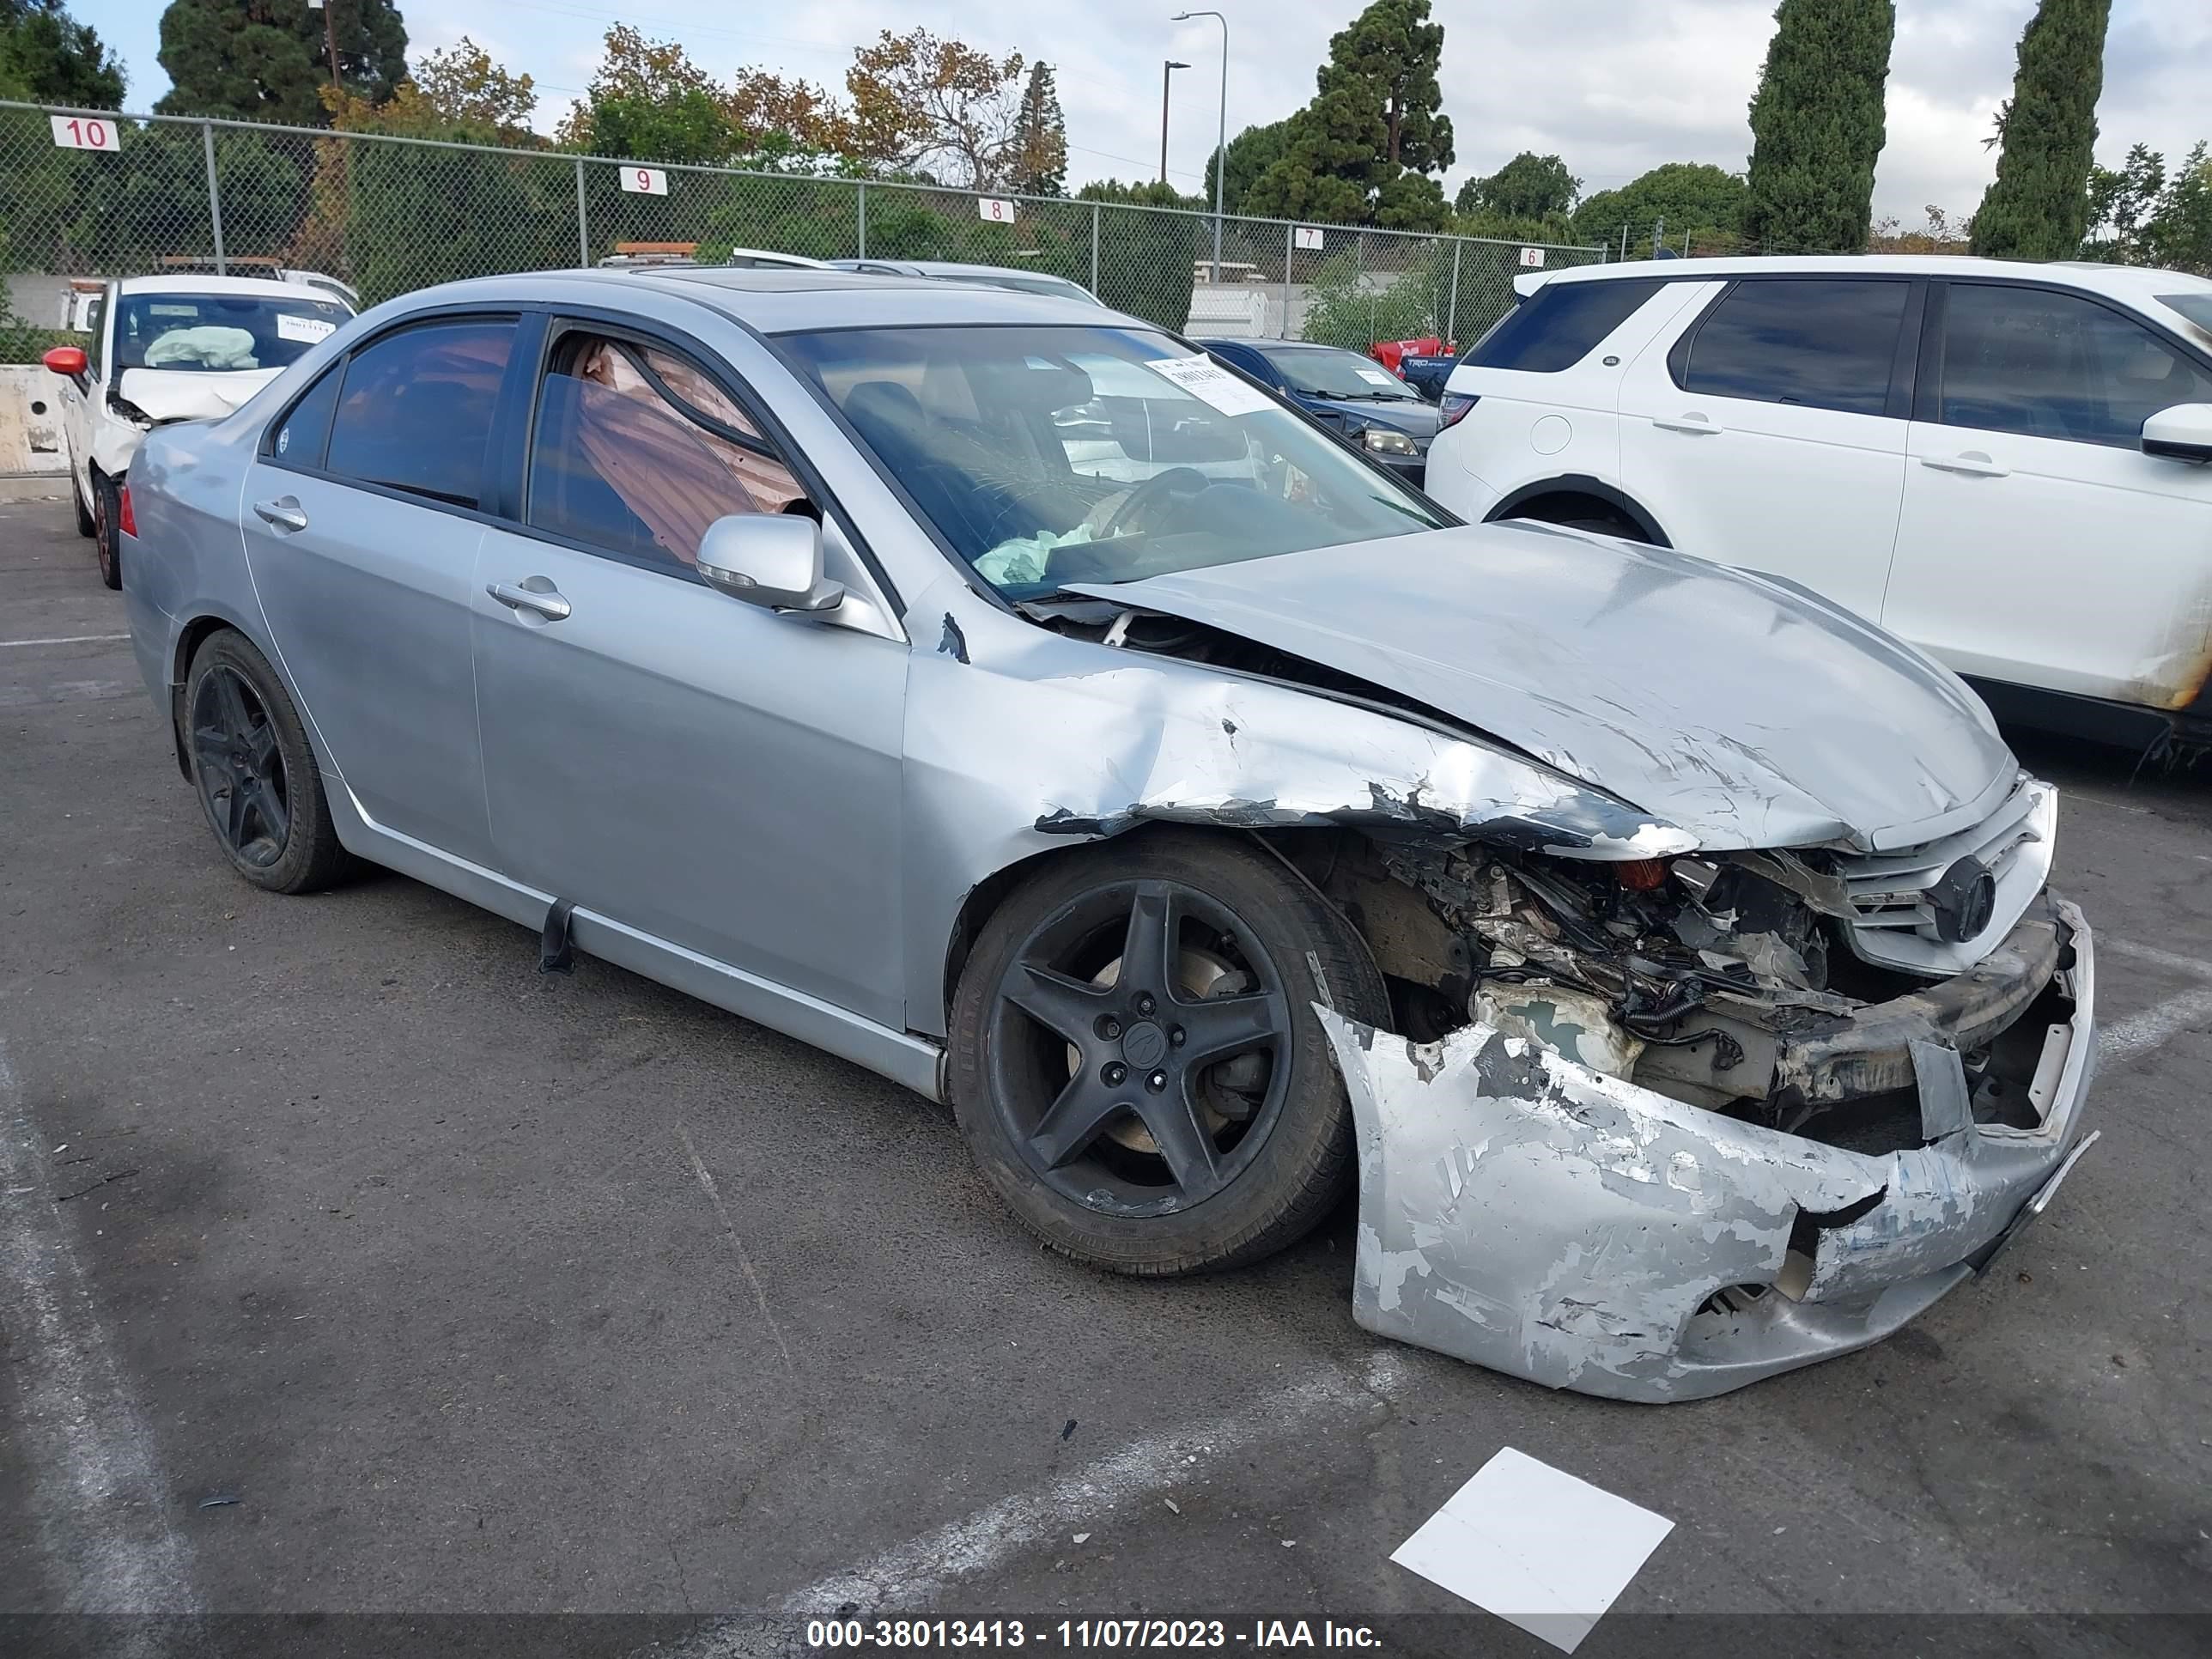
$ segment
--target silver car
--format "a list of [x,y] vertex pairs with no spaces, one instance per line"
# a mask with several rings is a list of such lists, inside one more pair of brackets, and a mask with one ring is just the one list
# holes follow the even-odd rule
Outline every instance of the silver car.
[[1133,1274],[1232,1267],[1282,1248],[1358,1188],[1355,1317],[1370,1328],[1553,1385],[1644,1401],[1705,1395],[1880,1338],[1965,1279],[2045,1205],[2078,1153],[2092,1044],[2092,939],[2078,910],[2049,892],[2056,799],[2018,768],[1978,702],[1928,659],[1790,583],[1553,526],[1461,526],[1265,392],[1150,325],[1056,297],[841,273],[686,270],[518,276],[434,289],[378,307],[319,345],[233,417],[152,434],[132,472],[137,545],[124,566],[134,646],[223,856],[258,887],[302,893],[368,860],[452,891],[538,933],[542,967],[591,952],[950,1102],[980,1166],[1022,1222],[1069,1255]]

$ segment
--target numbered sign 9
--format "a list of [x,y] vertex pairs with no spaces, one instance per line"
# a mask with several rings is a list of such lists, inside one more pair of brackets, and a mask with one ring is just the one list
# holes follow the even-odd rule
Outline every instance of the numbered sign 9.
[[622,189],[629,192],[665,197],[669,192],[667,174],[664,170],[649,167],[625,166],[621,170]]
[[53,142],[58,147],[97,151],[112,151],[119,148],[119,131],[112,120],[93,117],[54,115],[50,118]]
[[979,198],[977,204],[980,219],[989,222],[1012,224],[1015,221],[1017,204],[1012,200],[992,198]]

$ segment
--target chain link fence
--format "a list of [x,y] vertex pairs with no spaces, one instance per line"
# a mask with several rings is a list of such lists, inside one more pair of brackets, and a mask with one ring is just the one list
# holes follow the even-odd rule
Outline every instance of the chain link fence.
[[368,304],[444,281],[518,270],[569,268],[650,248],[720,264],[745,248],[825,259],[954,260],[1044,272],[1080,283],[1110,307],[1190,334],[1309,339],[1361,349],[1385,339],[1471,340],[1512,304],[1511,279],[1523,270],[1603,260],[1607,250],[1274,222],[1083,199],[988,197],[921,185],[610,160],[538,149],[498,149],[416,138],[0,104],[0,264],[9,301],[0,312],[0,362],[29,362],[70,319],[71,281],[185,270],[318,273],[350,284]]

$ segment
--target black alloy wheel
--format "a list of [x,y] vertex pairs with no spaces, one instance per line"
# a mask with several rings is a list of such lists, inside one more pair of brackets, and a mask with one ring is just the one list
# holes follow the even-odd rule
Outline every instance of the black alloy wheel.
[[235,860],[252,868],[268,869],[283,856],[291,830],[291,787],[276,723],[255,688],[235,667],[217,663],[198,679],[190,709],[190,733],[195,777],[212,825]]
[[1115,883],[1093,889],[1032,929],[1000,979],[993,1041],[994,1099],[1028,1167],[1069,1200],[1112,1216],[1170,1213],[1210,1199],[1241,1174],[1273,1127],[1285,1094],[1291,1012],[1279,972],[1244,924],[1204,893],[1169,880]]

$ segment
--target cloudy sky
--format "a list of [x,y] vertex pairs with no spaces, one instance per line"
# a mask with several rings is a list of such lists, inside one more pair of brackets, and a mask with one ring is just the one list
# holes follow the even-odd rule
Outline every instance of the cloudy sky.
[[[415,49],[434,49],[467,33],[540,86],[540,125],[548,129],[590,80],[604,29],[617,18],[683,44],[715,73],[756,63],[838,87],[855,44],[917,24],[1054,64],[1068,123],[1072,185],[1099,176],[1150,177],[1158,168],[1160,64],[1170,56],[1194,65],[1177,74],[1169,168],[1178,185],[1196,191],[1215,134],[1220,33],[1212,19],[1170,22],[1181,1],[1103,5],[1065,0],[819,0],[804,8],[736,7],[723,0],[644,0],[643,10],[604,0],[421,0],[404,6]],[[1446,190],[1526,149],[1562,154],[1589,192],[1613,186],[1661,161],[1692,160],[1741,169],[1749,148],[1745,113],[1771,28],[1772,0],[1551,0],[1539,7],[1435,0],[1434,15],[1447,27],[1442,83],[1459,155]],[[2034,0],[1902,0],[1888,100],[1888,138],[1877,177],[1876,210],[1917,224],[1927,203],[1961,215],[1976,206],[1994,162],[1981,143],[2013,76],[2014,46]],[[2113,164],[2138,139],[2175,156],[2212,130],[2212,6],[2201,0],[2115,0],[2100,115],[2100,158]],[[1218,0],[1230,17],[1228,131],[1279,118],[1305,100],[1329,35],[1358,10],[1360,0]],[[146,107],[167,88],[156,58],[158,0],[73,0],[73,9],[119,50],[130,75],[131,107]]]

